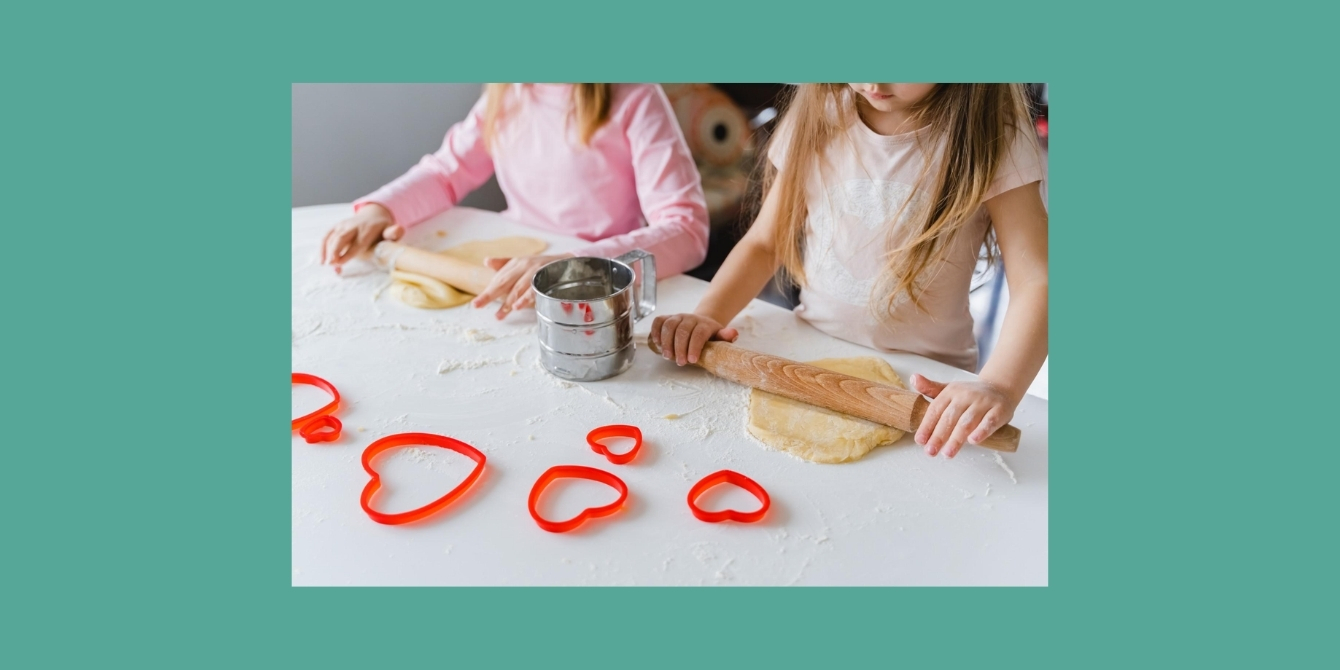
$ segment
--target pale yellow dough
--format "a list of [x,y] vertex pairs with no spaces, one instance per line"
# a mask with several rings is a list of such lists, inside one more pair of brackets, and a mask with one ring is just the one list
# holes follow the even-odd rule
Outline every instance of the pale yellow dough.
[[[426,309],[441,309],[455,307],[470,301],[475,295],[460,290],[436,279],[412,273],[394,271],[391,275],[392,279],[391,294],[402,303],[414,307]],[[485,258],[507,258],[540,254],[549,244],[543,240],[527,237],[516,236],[487,240],[470,241],[438,253],[483,266]]]
[[[767,445],[802,459],[819,463],[840,463],[858,459],[877,447],[897,441],[905,434],[897,429],[754,389],[751,393],[747,429],[755,437]],[[906,386],[887,362],[875,356],[816,360],[809,363],[832,371],[902,388]]]
[[443,309],[461,305],[472,299],[474,295],[460,291],[445,283],[427,276],[394,270],[391,274],[392,279],[391,294],[402,303],[414,307],[425,309]]

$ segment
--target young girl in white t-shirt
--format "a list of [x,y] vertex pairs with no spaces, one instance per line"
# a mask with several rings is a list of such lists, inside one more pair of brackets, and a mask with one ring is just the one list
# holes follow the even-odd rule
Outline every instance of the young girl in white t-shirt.
[[1044,174],[1022,84],[807,84],[798,86],[770,146],[764,200],[752,227],[730,254],[694,313],[657,317],[650,333],[665,355],[681,365],[694,362],[708,339],[735,340],[739,332],[726,326],[780,269],[802,288],[796,314],[827,334],[879,350],[913,352],[972,372],[978,362],[968,298],[972,274],[984,244],[990,254],[997,244],[1007,272],[1010,299],[999,340],[978,381],[941,383],[913,374],[913,388],[934,400],[914,437],[931,457],[942,452],[951,459],[965,442],[979,443],[1008,422],[1047,355],[1048,283],[1047,214],[1038,189]]

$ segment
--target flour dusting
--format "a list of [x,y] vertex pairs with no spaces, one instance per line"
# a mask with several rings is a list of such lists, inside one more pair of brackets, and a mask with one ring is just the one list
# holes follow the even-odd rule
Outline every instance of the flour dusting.
[[1013,470],[1008,466],[999,452],[993,452],[995,462],[1000,467],[1008,474],[1012,482],[1016,484],[1018,483],[1016,476]]
[[492,358],[481,358],[461,360],[444,360],[438,364],[437,374],[444,374],[458,370],[472,370],[493,365],[500,365],[510,363],[510,359]]

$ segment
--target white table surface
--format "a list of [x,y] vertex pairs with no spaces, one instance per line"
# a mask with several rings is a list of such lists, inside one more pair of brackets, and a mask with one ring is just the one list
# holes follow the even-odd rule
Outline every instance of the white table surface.
[[[307,444],[294,433],[292,444],[292,581],[293,585],[1047,585],[1048,575],[1047,401],[1028,395],[1011,422],[1024,432],[1018,453],[1004,455],[968,445],[956,459],[928,458],[909,436],[854,463],[826,465],[805,462],[760,445],[744,430],[748,391],[693,367],[680,368],[640,348],[632,370],[610,380],[584,384],[564,383],[539,369],[533,311],[496,321],[488,309],[417,310],[400,304],[385,290],[386,275],[361,262],[340,277],[316,261],[323,232],[350,212],[348,204],[293,209],[292,370],[323,376],[341,390],[344,436],[333,444]],[[376,438],[396,432],[432,432],[461,439],[487,454],[487,469],[470,493],[436,516],[404,527],[372,523],[358,505],[367,477],[360,463],[362,450]],[[543,471],[556,464],[581,464],[608,470],[626,481],[631,493],[625,510],[562,535],[542,531],[530,518],[526,503],[531,486]],[[736,320],[742,346],[797,360],[880,354],[906,379],[915,371],[939,380],[972,378],[968,373],[917,356],[881,354],[822,334],[783,309],[756,300]],[[377,459],[384,486],[374,504],[381,511],[400,512],[426,504],[454,486],[475,464],[454,452],[428,447],[398,449]],[[684,499],[693,482],[726,467],[752,477],[769,491],[774,505],[764,522],[706,524],[692,517]],[[470,240],[521,234],[545,238],[555,251],[573,247],[577,240],[536,231],[496,214],[461,208],[414,228],[406,242],[435,250]],[[585,445],[586,432],[611,422],[638,424],[646,435],[642,454],[629,465],[612,465]],[[568,518],[584,507],[609,503],[616,494],[601,484],[566,479],[548,489],[543,508],[550,519]],[[708,284],[681,275],[660,283],[658,315],[689,311]],[[756,509],[752,496],[726,485],[709,494],[703,505]],[[294,386],[294,416],[326,403],[322,391]],[[637,325],[644,337],[651,318]]]

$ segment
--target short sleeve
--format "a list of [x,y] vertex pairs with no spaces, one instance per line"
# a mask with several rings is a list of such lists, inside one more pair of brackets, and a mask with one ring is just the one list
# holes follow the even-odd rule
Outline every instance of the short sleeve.
[[996,174],[990,186],[984,195],[982,200],[988,200],[1003,193],[1028,184],[1044,180],[1046,176],[1042,155],[1034,133],[1030,126],[1015,133],[1010,147],[997,169]]

